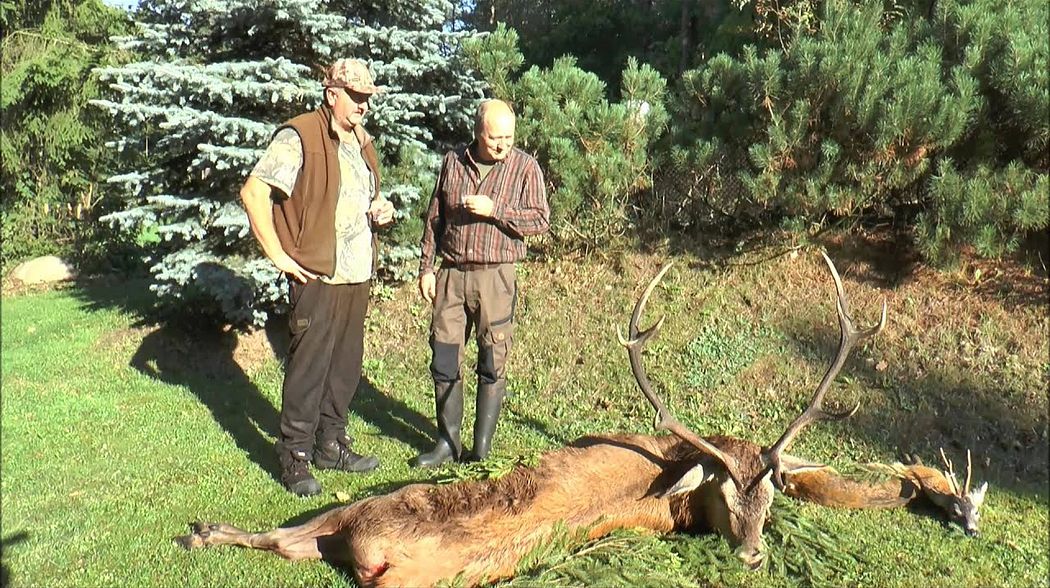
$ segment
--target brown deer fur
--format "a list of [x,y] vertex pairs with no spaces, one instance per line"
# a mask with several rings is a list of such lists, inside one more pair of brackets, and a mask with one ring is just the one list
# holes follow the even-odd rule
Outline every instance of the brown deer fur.
[[[695,449],[674,436],[619,435],[583,438],[570,446],[543,455],[535,468],[519,467],[500,479],[462,482],[448,485],[415,484],[383,496],[372,497],[326,512],[300,526],[263,533],[248,533],[224,524],[197,523],[194,534],[178,539],[187,548],[206,545],[231,544],[270,550],[290,559],[321,558],[347,561],[361,586],[427,586],[459,576],[468,586],[512,575],[521,557],[550,537],[560,525],[569,531],[586,532],[588,538],[600,537],[615,529],[639,527],[661,532],[699,530],[704,522],[694,515],[703,511],[695,502],[707,500],[696,493],[669,497],[658,496],[695,464]],[[729,444],[740,441],[723,437]]]
[[968,487],[960,488],[952,474],[919,464],[907,465],[897,463],[889,465],[870,464],[872,468],[889,474],[891,478],[882,482],[868,482],[849,479],[828,468],[814,469],[787,474],[783,492],[790,497],[832,507],[861,509],[866,508],[891,508],[902,507],[919,500],[927,500],[945,512],[951,521],[956,522],[970,535],[978,535],[979,510],[982,505],[987,488],[987,482],[972,493]]

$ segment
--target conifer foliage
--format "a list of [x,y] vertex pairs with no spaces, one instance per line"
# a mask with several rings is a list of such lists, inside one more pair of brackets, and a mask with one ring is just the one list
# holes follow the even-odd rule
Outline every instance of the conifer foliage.
[[[471,32],[454,32],[447,21],[453,9],[449,0],[378,0],[374,2],[303,0],[144,0],[136,14],[140,32],[120,41],[143,58],[123,67],[101,70],[111,95],[96,103],[111,113],[122,137],[111,145],[122,154],[126,169],[111,179],[128,197],[127,209],[107,217],[149,247],[155,291],[168,310],[205,313],[235,324],[261,324],[271,311],[280,309],[286,287],[271,264],[257,251],[237,191],[278,124],[320,104],[319,67],[343,56],[367,60],[378,83],[390,91],[373,99],[366,125],[377,138],[378,151],[390,168],[404,170],[401,179],[406,182],[435,167],[434,158],[420,155],[463,135],[470,125],[470,113],[482,90],[458,60],[458,43]],[[383,190],[405,221],[419,206],[421,186],[399,182],[396,177],[384,177]],[[406,239],[383,248],[388,259],[408,258],[415,243]]]
[[620,102],[610,102],[606,97],[606,84],[597,76],[578,67],[572,57],[557,58],[550,68],[533,67],[519,74],[523,58],[517,47],[517,35],[513,30],[501,27],[484,38],[467,44],[466,52],[491,86],[493,94],[514,104],[519,116],[516,134],[517,146],[538,157],[551,188],[548,195],[551,211],[552,232],[559,248],[599,249],[630,231],[632,221],[631,206],[639,193],[650,185],[650,148],[666,127],[668,118],[664,103],[666,81],[652,68],[630,58],[621,75]]
[[682,225],[722,219],[746,226],[777,220],[811,222],[830,217],[891,217],[902,224],[917,223],[916,237],[921,249],[933,260],[948,260],[961,245],[974,244],[981,253],[994,256],[1015,247],[1025,232],[1047,227],[1048,118],[1048,5],[1039,0],[1002,3],[991,0],[961,0],[881,2],[827,0],[817,20],[797,25],[783,43],[763,51],[749,44],[735,57],[723,53],[682,77],[680,125],[677,129],[672,168],[690,170],[697,184],[676,205]]
[[78,260],[107,252],[86,246],[99,237],[91,222],[107,206],[101,185],[113,161],[101,144],[105,126],[100,113],[86,104],[98,95],[98,81],[91,70],[98,66],[116,63],[120,56],[108,42],[108,36],[125,33],[129,27],[125,14],[96,0],[67,0],[44,3],[20,1],[0,3],[0,108],[4,114],[0,137],[0,192],[4,193],[0,213],[3,219],[2,261],[5,266],[24,257],[46,253],[66,255],[80,253]]

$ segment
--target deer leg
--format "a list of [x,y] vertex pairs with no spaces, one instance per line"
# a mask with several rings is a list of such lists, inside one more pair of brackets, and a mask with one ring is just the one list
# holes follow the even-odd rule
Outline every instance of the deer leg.
[[336,542],[324,540],[339,533],[344,527],[350,514],[349,507],[335,509],[314,518],[299,526],[275,529],[267,532],[250,533],[227,524],[199,522],[192,525],[192,534],[175,538],[176,543],[185,548],[190,549],[213,545],[234,545],[271,551],[289,560],[310,559],[320,559],[324,555],[331,555],[333,559],[346,559],[327,552],[336,544],[346,545],[343,541]]

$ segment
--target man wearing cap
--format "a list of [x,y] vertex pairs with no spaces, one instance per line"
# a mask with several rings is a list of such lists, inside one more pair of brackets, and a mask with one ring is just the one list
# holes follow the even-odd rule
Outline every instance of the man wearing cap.
[[348,407],[360,381],[363,355],[364,322],[377,252],[373,229],[393,223],[394,206],[380,195],[378,156],[362,123],[370,97],[380,91],[364,62],[342,58],[325,70],[323,104],[317,109],[289,120],[277,129],[267,150],[252,171],[240,192],[255,236],[265,254],[288,279],[291,341],[282,392],[280,435],[276,447],[281,468],[281,480],[288,490],[303,497],[318,494],[322,489],[308,467],[311,460],[317,468],[357,472],[371,471],[378,466],[378,459],[353,452],[346,430]]
[[[497,99],[483,102],[475,113],[474,142],[446,154],[425,220],[419,282],[420,294],[433,305],[431,329],[432,362],[429,369],[434,382],[438,437],[435,449],[417,456],[415,466],[433,467],[453,459],[469,461],[484,460],[489,452],[506,389],[506,364],[513,338],[516,294],[515,262],[526,256],[524,237],[545,233],[549,227],[549,213],[542,170],[534,158],[514,147],[515,115],[508,104]],[[474,330],[478,346],[476,415],[472,452],[464,455],[460,439],[464,400],[460,367],[463,362],[466,340]],[[441,257],[440,269],[435,272],[435,258]]]

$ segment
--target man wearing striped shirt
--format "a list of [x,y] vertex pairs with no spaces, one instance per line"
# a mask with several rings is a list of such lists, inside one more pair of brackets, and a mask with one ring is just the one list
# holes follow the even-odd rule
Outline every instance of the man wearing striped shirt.
[[[534,158],[514,147],[515,116],[508,103],[491,99],[480,104],[475,118],[474,141],[445,155],[425,221],[419,277],[420,294],[433,305],[430,342],[432,350],[431,374],[434,380],[438,438],[434,449],[415,458],[417,467],[434,467],[452,459],[467,461],[484,460],[488,455],[506,389],[506,364],[513,338],[516,291],[515,262],[526,256],[525,236],[543,234],[549,229],[549,210],[542,171]],[[464,403],[461,373],[466,340],[475,331],[478,348],[476,415],[473,451],[464,455],[460,438]],[[434,267],[440,257],[440,268]]]

